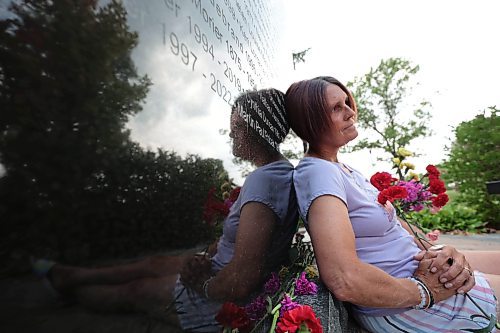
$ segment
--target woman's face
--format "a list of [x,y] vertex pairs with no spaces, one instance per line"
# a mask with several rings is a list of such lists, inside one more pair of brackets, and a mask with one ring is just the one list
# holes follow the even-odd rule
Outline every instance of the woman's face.
[[331,129],[324,134],[323,137],[324,144],[335,147],[341,147],[357,137],[358,133],[355,124],[355,113],[348,105],[348,95],[338,86],[333,84],[329,84],[326,89],[326,100],[330,114],[331,124]]
[[248,134],[249,128],[247,128],[247,123],[236,113],[238,112],[233,112],[230,119],[230,131],[229,136],[232,140],[232,152],[235,157],[248,158]]

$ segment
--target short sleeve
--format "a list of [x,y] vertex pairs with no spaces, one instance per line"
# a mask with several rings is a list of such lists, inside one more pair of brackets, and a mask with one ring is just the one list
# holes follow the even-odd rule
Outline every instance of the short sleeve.
[[284,221],[288,212],[289,201],[293,184],[293,166],[287,162],[277,162],[258,169],[248,176],[240,193],[240,211],[246,203],[253,202],[258,202],[267,206],[276,214],[280,221]]
[[300,214],[303,220],[307,223],[308,212],[313,201],[317,198],[324,195],[331,195],[337,197],[347,205],[347,195],[346,186],[344,180],[344,175],[338,166],[330,162],[317,159],[304,159],[299,164],[296,169],[294,176],[294,181]]

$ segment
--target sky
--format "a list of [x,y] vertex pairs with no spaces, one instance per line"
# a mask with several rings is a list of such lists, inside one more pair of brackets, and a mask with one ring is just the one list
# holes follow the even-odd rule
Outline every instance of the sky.
[[[351,0],[347,1],[293,0],[238,0],[239,5],[254,7],[260,2],[269,8],[259,19],[267,22],[272,43],[263,47],[275,58],[270,67],[256,69],[264,79],[257,84],[258,88],[275,87],[284,91],[295,81],[321,75],[331,75],[343,82],[351,81],[377,66],[383,58],[402,57],[421,67],[412,80],[415,85],[408,102],[424,99],[432,103],[429,125],[434,134],[428,138],[416,140],[407,148],[422,155],[411,160],[421,172],[428,163],[438,163],[446,158],[445,146],[450,146],[454,128],[461,122],[470,120],[489,106],[500,105],[500,86],[497,82],[500,77],[500,52],[498,16],[500,5],[499,1],[439,1]],[[249,72],[248,65],[243,59],[243,67],[238,69],[236,64],[229,56],[223,39],[232,39],[211,3],[218,3],[225,11],[226,19],[236,27],[230,16],[228,3],[235,9],[237,1],[217,0],[205,0],[201,2],[223,33],[223,37],[218,42],[212,27],[204,19],[204,13],[195,7],[195,1],[177,1],[181,9],[177,12],[168,5],[175,2],[164,0],[122,0],[127,9],[130,28],[139,32],[139,44],[132,54],[139,73],[148,75],[153,82],[142,111],[128,122],[132,137],[145,148],[173,150],[182,155],[194,154],[223,160],[225,167],[238,183],[242,183],[239,167],[233,164],[228,136],[219,133],[229,127],[230,106],[211,89],[219,79],[234,98],[238,92],[235,85],[228,81],[224,65],[228,63],[235,75],[241,79],[243,89],[251,88],[244,74]],[[369,176],[373,173],[391,167],[376,160],[384,155],[364,151],[340,155],[339,159]],[[203,43],[196,41],[196,24],[213,47],[214,59],[203,48]],[[290,55],[308,48],[306,62],[298,64],[294,71]],[[188,50],[197,56],[195,65],[191,54],[188,65],[183,64],[182,52]],[[6,1],[1,1],[0,13],[6,14]],[[176,50],[173,43],[179,46],[177,55],[172,52]]]
[[[454,129],[460,122],[470,120],[489,106],[500,105],[500,91],[498,81],[500,77],[500,44],[498,40],[500,29],[497,23],[497,15],[500,11],[500,3],[496,1],[403,1],[381,0],[322,1],[274,0],[269,3],[276,42],[276,61],[272,68],[277,74],[258,88],[273,86],[285,91],[292,82],[320,75],[330,75],[346,82],[363,75],[379,64],[382,59],[401,57],[420,67],[420,71],[412,78],[413,91],[407,102],[424,100],[431,102],[429,126],[433,132],[432,136],[414,141],[408,149],[421,155],[409,160],[417,166],[417,172],[422,172],[428,163],[437,164],[447,157],[445,147],[450,145]],[[133,137],[147,148],[174,149],[182,154],[193,153],[222,159],[226,168],[237,181],[242,181],[238,167],[232,163],[228,138],[219,134],[220,129],[227,129],[229,109],[219,98],[204,93],[206,88],[180,69],[175,73],[177,87],[190,87],[193,93],[184,93],[180,108],[173,110],[165,104],[164,94],[178,94],[177,89],[172,89],[171,75],[159,76],[153,68],[162,64],[149,61],[151,69],[146,69],[136,52],[136,59],[140,69],[153,74],[153,87],[144,111],[129,122]],[[375,172],[389,169],[390,165],[378,162],[376,158],[384,156],[375,152],[362,151],[355,153],[340,155],[339,159],[359,170],[368,177]],[[306,62],[298,64],[294,71],[290,54],[310,48],[305,58]],[[170,63],[177,60],[160,49],[156,52],[147,46],[148,53],[152,53]],[[141,40],[151,35],[142,33]]]
[[[319,75],[331,75],[343,82],[349,81],[366,73],[377,66],[381,60],[391,57],[402,57],[419,66],[420,70],[411,82],[418,83],[413,90],[411,99],[419,100],[424,99],[431,102],[429,126],[435,134],[425,139],[415,141],[408,149],[420,153],[421,157],[411,159],[417,164],[417,170],[422,172],[428,163],[440,163],[446,156],[445,146],[450,146],[453,130],[460,122],[470,120],[489,106],[500,105],[500,86],[498,82],[500,75],[500,52],[498,16],[500,5],[499,1],[393,1],[389,0],[367,1],[360,0],[344,1],[326,1],[312,0],[307,2],[291,0],[286,2],[284,13],[286,27],[283,36],[286,42],[295,52],[311,48],[305,59],[306,63],[298,65],[295,71],[289,71],[279,84],[284,90],[290,82]],[[338,157],[343,161],[351,164],[367,176],[388,165],[378,164],[376,157],[365,151]]]

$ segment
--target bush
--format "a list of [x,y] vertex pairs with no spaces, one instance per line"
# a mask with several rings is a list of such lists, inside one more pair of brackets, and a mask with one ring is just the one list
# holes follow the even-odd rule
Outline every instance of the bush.
[[452,231],[457,230],[471,232],[483,232],[485,224],[475,210],[459,204],[451,204],[446,206],[440,211],[434,214],[427,210],[411,213],[411,217],[417,221],[422,229],[426,232],[437,229],[444,231]]

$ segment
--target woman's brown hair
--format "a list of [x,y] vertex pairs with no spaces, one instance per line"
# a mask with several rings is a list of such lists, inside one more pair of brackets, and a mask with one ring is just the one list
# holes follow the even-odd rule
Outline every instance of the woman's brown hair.
[[349,90],[339,81],[333,77],[325,76],[321,76],[313,79],[300,81],[292,84],[288,89],[285,96],[285,106],[291,128],[301,139],[314,146],[314,144],[324,132],[330,129],[331,123],[328,107],[325,94],[327,86],[330,84],[338,85],[348,96],[348,105],[357,115],[357,110],[355,101]]

